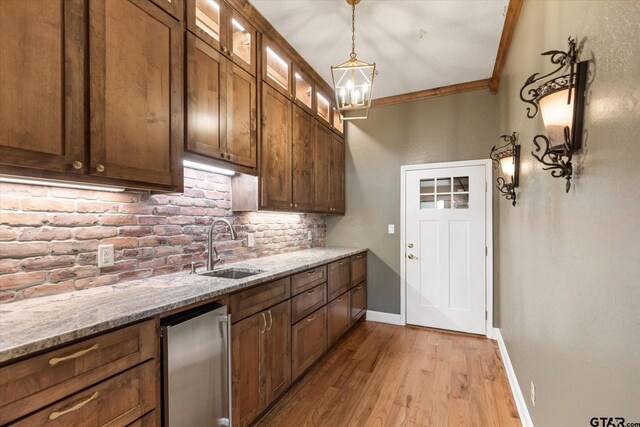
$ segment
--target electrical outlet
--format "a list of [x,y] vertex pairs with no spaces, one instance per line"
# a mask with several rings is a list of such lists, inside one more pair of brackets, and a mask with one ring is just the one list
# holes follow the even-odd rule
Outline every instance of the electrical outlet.
[[536,398],[535,389],[535,385],[532,380],[531,383],[531,401],[534,407],[536,404]]
[[308,233],[308,240],[313,240],[313,235],[311,230],[309,230]]
[[393,224],[388,224],[388,234],[394,234],[395,232],[395,225]]
[[254,234],[252,233],[248,233],[247,236],[247,246],[250,247],[254,246],[255,245],[255,241]]
[[114,245],[99,245],[98,250],[98,267],[108,267],[114,265]]

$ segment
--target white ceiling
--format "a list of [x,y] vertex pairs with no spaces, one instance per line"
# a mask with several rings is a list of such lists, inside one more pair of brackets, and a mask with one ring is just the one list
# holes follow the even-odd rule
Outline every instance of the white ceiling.
[[[356,52],[361,60],[376,63],[379,73],[374,83],[373,98],[379,98],[491,77],[503,26],[508,0],[362,0],[356,7]],[[343,0],[251,0],[251,2],[327,82],[331,83],[330,66],[340,64],[348,59],[351,48],[351,7]]]

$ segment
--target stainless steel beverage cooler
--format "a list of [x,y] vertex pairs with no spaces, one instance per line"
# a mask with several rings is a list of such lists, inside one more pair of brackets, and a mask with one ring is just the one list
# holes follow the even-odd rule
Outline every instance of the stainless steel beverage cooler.
[[217,303],[213,303],[165,318],[161,323],[161,334],[163,354],[163,425],[167,427],[214,427],[231,425],[230,319],[227,312],[227,307]]

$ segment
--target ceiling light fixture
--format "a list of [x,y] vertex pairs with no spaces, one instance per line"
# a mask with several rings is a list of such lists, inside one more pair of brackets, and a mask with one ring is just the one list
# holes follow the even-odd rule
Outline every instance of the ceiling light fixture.
[[126,190],[120,187],[116,187],[97,185],[80,184],[78,183],[62,181],[56,181],[44,179],[36,179],[24,178],[9,176],[0,176],[0,182],[21,184],[46,186],[68,188],[86,190],[92,190],[112,192],[122,192]]
[[368,117],[368,112],[371,105],[371,96],[375,74],[375,63],[368,63],[357,59],[355,51],[355,6],[361,0],[345,0],[352,6],[352,49],[349,60],[339,65],[331,67],[333,81],[337,105],[340,112],[344,120],[365,119]]
[[556,50],[548,51],[541,54],[549,57],[551,63],[558,66],[555,70],[542,76],[535,72],[526,81],[520,92],[520,99],[533,107],[527,107],[527,117],[534,118],[540,110],[547,135],[536,135],[533,140],[537,150],[531,154],[545,166],[543,170],[550,170],[553,177],[566,179],[566,193],[570,189],[573,172],[572,159],[573,153],[581,149],[582,141],[585,92],[588,70],[588,61],[578,62],[576,44],[576,39],[568,38],[569,48],[567,52]]

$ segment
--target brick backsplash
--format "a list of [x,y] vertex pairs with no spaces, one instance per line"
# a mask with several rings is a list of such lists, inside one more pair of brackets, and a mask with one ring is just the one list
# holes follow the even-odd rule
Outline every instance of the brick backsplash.
[[[326,245],[326,216],[317,214],[259,213],[231,213],[231,177],[185,168],[185,188],[182,194],[115,193],[29,185],[0,183],[0,302],[71,291],[175,272],[188,268],[193,260],[204,266],[208,226],[217,218],[226,217],[233,223],[240,240],[233,241],[223,234],[215,244],[223,263]],[[99,244],[114,244],[115,266],[103,268],[97,268],[97,250]],[[256,245],[247,247],[247,233],[253,233]],[[308,240],[309,230],[313,238]]]

